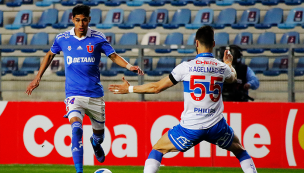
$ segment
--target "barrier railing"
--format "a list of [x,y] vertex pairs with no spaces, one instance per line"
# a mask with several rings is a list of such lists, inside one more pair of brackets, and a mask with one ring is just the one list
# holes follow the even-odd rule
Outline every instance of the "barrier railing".
[[[286,56],[284,57],[288,56],[288,102],[295,102],[295,98],[294,69],[295,69],[294,64],[294,48],[304,48],[304,45],[300,44],[290,44],[282,45],[276,44],[278,45],[239,45],[243,50],[251,48],[261,48],[265,49],[280,48],[288,48],[288,53],[283,55]],[[114,49],[138,49],[138,64],[143,70],[144,64],[144,63],[143,59],[145,55],[144,53],[144,49],[194,49],[196,48],[194,46],[186,45],[153,45],[155,46],[147,45],[113,45]],[[41,46],[23,45],[0,45],[0,61],[2,62],[1,57],[2,57],[1,52],[2,49],[13,49],[17,50],[28,49],[32,49],[43,50],[48,49],[52,46],[50,45]],[[144,76],[138,76],[138,84],[140,85],[144,83]],[[226,45],[216,45],[213,50],[214,55],[217,55],[217,51],[219,47],[224,46],[228,46]],[[144,101],[145,99],[145,95],[140,93],[139,97],[139,101]],[[2,93],[1,84],[2,80],[0,74],[0,100],[2,100]],[[0,71],[2,71],[2,66],[1,68],[2,63],[1,63],[0,64]],[[187,55],[185,54],[181,54],[181,56],[183,55]],[[282,55],[277,54],[280,56]],[[160,56],[162,55],[161,53]]]

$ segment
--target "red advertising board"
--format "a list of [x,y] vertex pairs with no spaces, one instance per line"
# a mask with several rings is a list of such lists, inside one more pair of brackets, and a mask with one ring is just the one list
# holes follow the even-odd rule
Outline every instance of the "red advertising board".
[[[228,123],[232,127],[246,149],[253,159],[257,167],[272,168],[304,168],[304,103],[239,103],[225,102],[224,115]],[[41,163],[58,164],[73,164],[71,152],[71,129],[67,119],[62,117],[66,113],[64,103],[58,102],[0,102],[0,164],[18,163],[23,164],[37,164]],[[183,109],[183,102],[107,102],[106,107],[106,137],[103,145],[106,155],[105,165],[143,165],[153,145],[168,129],[179,123],[180,116]],[[171,153],[166,155],[161,164],[168,166],[203,166],[226,167],[239,167],[239,162],[232,153],[205,142],[199,144],[185,153]],[[95,158],[89,141],[92,131],[89,118],[85,116],[83,128],[84,165],[100,165]]]

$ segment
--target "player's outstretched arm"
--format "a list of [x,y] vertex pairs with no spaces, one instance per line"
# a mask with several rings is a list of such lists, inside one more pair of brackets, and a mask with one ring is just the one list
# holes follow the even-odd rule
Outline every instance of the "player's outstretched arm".
[[39,86],[39,83],[45,71],[55,56],[57,54],[53,54],[50,50],[44,57],[44,58],[39,69],[38,73],[33,81],[28,85],[26,90],[26,94],[31,95],[32,91]]
[[140,75],[142,75],[145,73],[137,66],[133,66],[130,64],[123,58],[117,54],[115,53],[112,54],[108,57],[115,63],[122,67],[127,68],[127,69],[136,73]]
[[[153,94],[159,93],[174,85],[170,79],[169,77],[170,76],[166,77],[157,82],[150,83],[142,85],[131,87],[128,81],[123,78],[122,77],[123,83],[119,85],[115,84],[111,84],[109,87],[109,90],[115,94],[126,94],[132,92],[136,93]],[[130,87],[130,90],[129,88]]]
[[235,82],[237,78],[237,74],[236,71],[232,65],[233,57],[229,51],[230,50],[225,50],[223,59],[224,63],[228,65],[230,67],[231,71],[232,74],[230,78],[226,78],[225,80],[226,82],[231,83]]

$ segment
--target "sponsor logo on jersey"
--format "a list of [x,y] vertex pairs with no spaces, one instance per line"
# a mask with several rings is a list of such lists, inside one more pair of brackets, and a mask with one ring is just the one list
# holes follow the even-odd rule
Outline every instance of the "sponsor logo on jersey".
[[94,45],[88,45],[86,46],[87,48],[87,52],[89,53],[93,53],[94,51]]
[[76,49],[78,50],[82,50],[84,49],[80,46]]
[[218,63],[211,61],[204,61],[196,60],[196,64],[205,64],[216,65],[216,67]]
[[67,50],[68,48],[69,52],[72,48],[70,47],[72,46],[68,46]]
[[89,63],[93,62],[94,64],[95,60],[95,57],[76,57],[72,58],[71,56],[67,56],[67,64],[69,65],[73,63],[84,63],[89,62]]
[[194,112],[203,113],[215,113],[215,109],[208,109],[198,108],[194,108]]

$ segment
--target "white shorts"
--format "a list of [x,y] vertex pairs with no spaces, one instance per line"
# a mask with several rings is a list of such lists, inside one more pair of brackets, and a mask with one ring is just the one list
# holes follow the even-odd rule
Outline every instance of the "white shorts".
[[[96,130],[100,130],[104,129],[105,117],[105,103],[103,97],[95,98],[80,96],[72,96],[65,99],[66,109],[67,113],[66,115],[69,119],[69,120],[74,117],[79,117],[82,121],[85,114],[89,116],[90,120],[91,120],[92,128]],[[70,114],[73,112],[77,112],[80,114]]]

